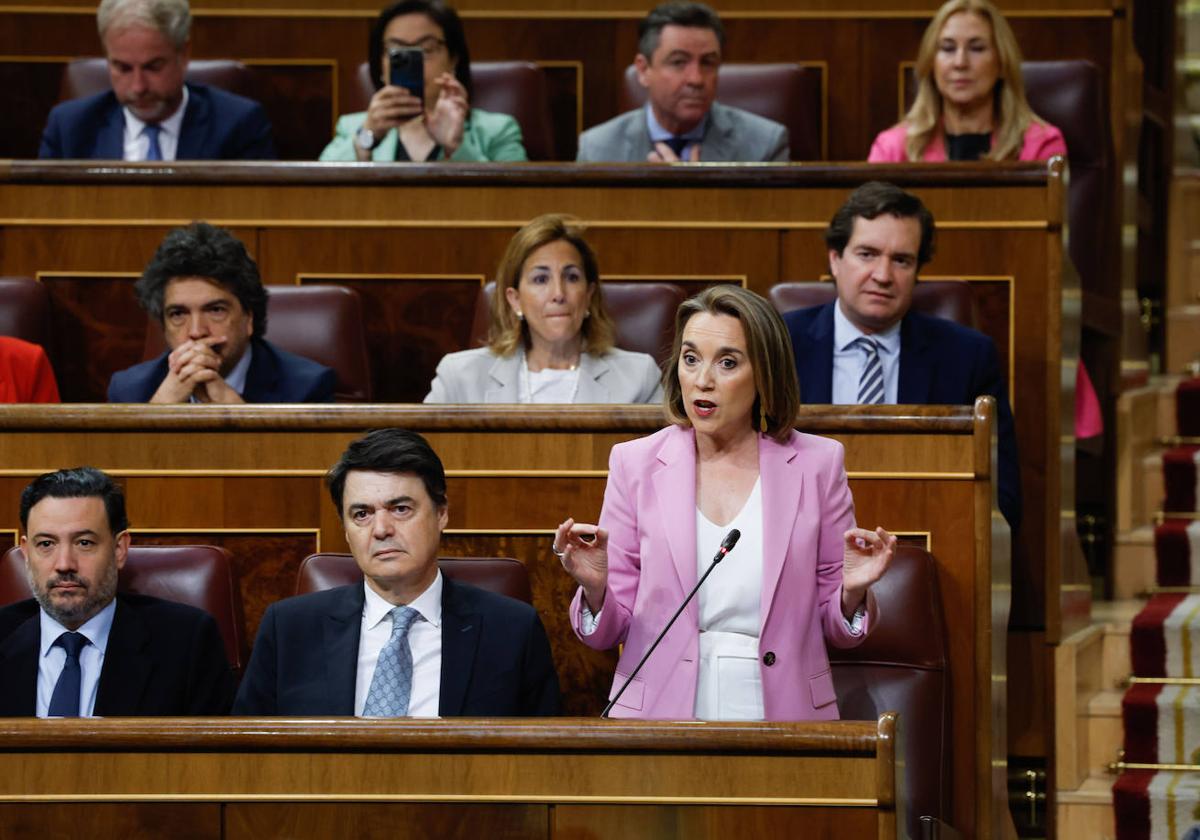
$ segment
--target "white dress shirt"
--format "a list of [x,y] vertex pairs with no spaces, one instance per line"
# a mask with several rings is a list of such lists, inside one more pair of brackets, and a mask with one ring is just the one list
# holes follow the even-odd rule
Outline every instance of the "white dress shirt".
[[[144,131],[146,123],[132,113],[128,107],[124,107],[123,160],[137,162],[146,161],[149,148],[149,138]],[[184,84],[182,101],[174,113],[166,119],[159,122],[160,131],[158,140],[162,161],[175,161],[182,125],[189,98],[188,88]]]
[[844,315],[840,301],[834,307],[834,323],[832,397],[832,404],[857,404],[860,381],[866,358],[865,352],[858,346],[850,346],[857,338],[866,336],[876,341],[881,348],[879,353],[884,382],[884,404],[894,404],[898,403],[898,387],[900,348],[900,322],[884,331],[868,335],[862,332]]
[[[443,579],[440,571],[427,589],[407,605],[421,614],[411,625],[407,637],[413,660],[413,682],[409,705],[409,717],[439,717],[441,657],[441,623]],[[364,579],[365,597],[360,636],[356,677],[355,714],[361,717],[381,651],[390,638],[392,629],[390,611],[396,606],[383,599]]]
[[[81,670],[81,693],[79,707],[80,717],[92,717],[106,649],[115,613],[116,603],[115,599],[75,631],[86,637],[89,642],[80,651],[79,657]],[[70,631],[40,608],[40,642],[36,704],[36,716],[47,717],[54,689],[65,666],[67,657],[66,651],[60,646],[54,644],[61,634]]]

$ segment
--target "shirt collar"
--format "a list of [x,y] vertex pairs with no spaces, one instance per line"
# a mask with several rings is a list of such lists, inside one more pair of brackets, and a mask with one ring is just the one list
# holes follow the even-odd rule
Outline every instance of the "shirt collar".
[[[105,653],[115,613],[116,599],[114,598],[98,613],[74,631],[83,635],[103,654]],[[44,658],[62,633],[69,631],[42,608],[40,612],[40,641],[41,645],[40,655]]]
[[[406,605],[414,609],[427,621],[435,627],[440,627],[441,621],[443,578],[439,568],[433,582],[416,598]],[[374,628],[397,606],[387,601],[381,596],[364,580],[363,584],[365,592],[364,610],[363,614],[368,629]]]
[[249,368],[253,352],[253,342],[248,342],[242,356],[225,379],[226,384],[240,395],[244,395],[244,391]]
[[[182,123],[189,99],[189,92],[186,83],[183,87],[183,95],[179,106],[171,116],[158,123],[161,131],[176,137],[180,136]],[[133,137],[139,137],[144,130],[147,123],[139,118],[127,107],[123,107],[123,111],[127,128]]]
[[834,307],[834,346],[837,351],[842,352],[846,351],[850,344],[860,337],[867,336],[877,342],[883,352],[890,354],[898,353],[900,349],[900,330],[902,319],[884,331],[868,334],[864,333],[847,318],[842,309],[841,301],[839,299]]
[[[661,126],[655,117],[651,105],[648,101],[645,107],[649,134],[652,142],[661,142],[676,136]],[[691,130],[678,136],[693,142],[697,142],[703,139],[710,114],[706,113],[702,120]]]

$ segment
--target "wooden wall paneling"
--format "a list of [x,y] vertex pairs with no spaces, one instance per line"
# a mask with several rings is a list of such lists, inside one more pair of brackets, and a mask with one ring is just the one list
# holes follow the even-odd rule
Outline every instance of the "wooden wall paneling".
[[688,809],[659,805],[557,805],[552,810],[552,836],[558,838],[604,838],[612,840],[679,840],[738,836],[753,837],[803,837],[810,838],[855,837],[878,837],[879,833],[874,815],[865,812],[827,807],[816,807],[803,810],[747,806],[732,810],[704,806]]
[[334,134],[334,127],[338,113],[338,65],[335,59],[294,59],[254,58],[243,60],[252,70],[252,86],[245,95],[261,103],[272,125],[277,153],[280,160],[315,161]]
[[50,110],[57,98],[63,67],[68,59],[58,56],[40,56],[0,55],[0,94],[3,98],[5,113],[22,117],[8,121],[5,132],[0,133],[0,158],[37,158],[42,131]]
[[296,277],[300,284],[330,283],[352,287],[362,298],[368,353],[371,361],[374,392],[378,402],[420,402],[428,392],[438,363],[445,354],[468,348],[477,295],[484,281],[483,275],[358,275],[345,274],[301,274]]
[[174,840],[222,840],[222,806],[218,803],[141,803],[133,802],[111,803],[82,802],[72,803],[10,803],[0,803],[0,835],[11,838],[38,837],[50,838],[78,836],[84,825],[88,837],[94,840],[126,840],[131,837],[170,837]]
[[0,555],[19,544],[19,533],[17,528],[8,529],[0,528]]
[[399,836],[409,840],[433,840],[486,837],[502,840],[535,840],[548,837],[548,812],[551,806],[540,804],[462,804],[458,805],[417,803],[342,804],[334,803],[255,803],[233,803],[225,807],[226,822],[224,840],[257,840],[261,838],[285,836],[294,840],[322,840],[333,837],[352,837],[358,840],[394,840]]
[[573,161],[577,153],[577,137],[583,130],[584,74],[583,62],[575,60],[538,60],[546,76],[555,150],[559,160]]

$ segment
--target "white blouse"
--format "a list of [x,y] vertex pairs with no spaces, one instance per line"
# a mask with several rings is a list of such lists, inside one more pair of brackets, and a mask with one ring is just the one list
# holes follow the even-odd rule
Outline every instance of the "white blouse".
[[726,534],[735,527],[742,532],[736,546],[716,567],[698,594],[700,658],[695,708],[696,718],[704,720],[760,720],[764,718],[759,651],[763,570],[763,516],[761,480],[760,476],[741,510],[727,526],[719,526],[708,520],[698,507],[696,513],[696,536],[698,576],[704,573]]

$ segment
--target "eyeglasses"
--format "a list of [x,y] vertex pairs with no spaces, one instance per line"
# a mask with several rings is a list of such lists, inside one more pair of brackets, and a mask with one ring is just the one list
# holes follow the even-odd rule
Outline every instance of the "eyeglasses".
[[446,47],[446,42],[442,39],[431,36],[427,36],[414,43],[408,43],[393,39],[389,39],[385,41],[384,46],[385,52],[392,49],[409,49],[413,48],[420,49],[426,57],[432,57]]

